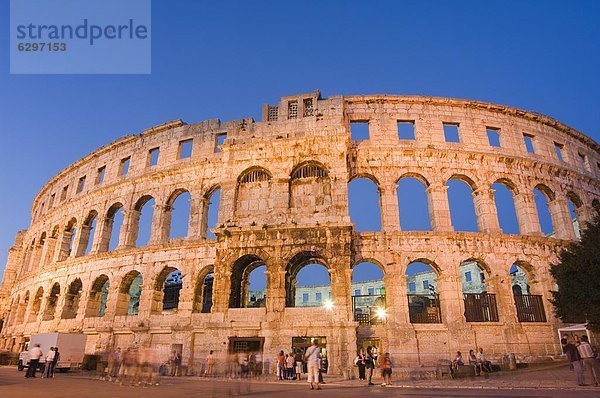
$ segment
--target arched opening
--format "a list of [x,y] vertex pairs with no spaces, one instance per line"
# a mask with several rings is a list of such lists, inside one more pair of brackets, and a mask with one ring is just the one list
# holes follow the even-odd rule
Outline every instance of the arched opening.
[[79,305],[80,297],[81,299],[82,284],[81,279],[77,278],[70,284],[67,290],[65,300],[61,317],[63,319],[71,319],[76,318]]
[[473,196],[473,185],[462,179],[453,177],[446,182],[448,199],[452,225],[455,231],[460,232],[478,232],[478,222],[475,210]]
[[354,229],[358,232],[381,231],[380,193],[377,184],[374,179],[359,177],[350,181],[348,187],[348,203],[351,222],[354,224]]
[[142,247],[147,245],[150,240],[155,202],[154,197],[146,195],[139,199],[134,208],[137,213],[134,213],[137,218],[133,224],[132,228],[135,245],[137,247]]
[[216,237],[214,233],[211,230],[216,228],[218,223],[218,217],[220,209],[221,194],[221,190],[218,186],[217,188],[209,192],[205,198],[205,205],[203,210],[203,214],[204,220],[203,224],[205,227],[204,232],[204,236],[208,239],[215,239]]
[[63,261],[69,257],[73,249],[74,240],[77,232],[75,227],[77,222],[75,218],[72,218],[67,224],[62,232],[62,236],[59,255],[58,260]]
[[437,287],[437,275],[431,262],[421,261],[414,261],[409,264],[405,272],[410,323],[441,323],[441,312]]
[[108,276],[104,274],[97,277],[94,281],[91,288],[86,309],[86,317],[103,317],[106,312],[107,301],[109,288],[110,285]]
[[200,313],[210,313],[212,308],[213,302],[214,266],[208,267],[200,273],[197,281],[194,298],[193,312]]
[[253,167],[243,172],[238,178],[236,189],[235,214],[238,219],[242,218],[251,217],[254,219],[262,214],[267,213],[273,208],[272,181],[272,174],[265,169],[260,167]]
[[171,267],[165,267],[157,277],[154,287],[152,306],[152,313],[157,314],[167,312],[173,312],[178,309],[179,303],[180,292],[183,286],[183,281],[181,272],[177,268]]
[[355,265],[352,270],[351,294],[353,307],[353,315],[354,321],[360,324],[375,324],[380,323],[385,320],[385,309],[386,311],[384,274],[380,266],[372,262],[366,261]]
[[26,312],[29,301],[29,292],[27,291],[23,297],[23,301],[17,301],[18,305],[17,312],[17,319],[15,323],[20,324],[24,323],[25,319]]
[[580,215],[582,208],[583,203],[577,195],[572,192],[567,193],[568,206],[569,210],[570,218],[575,235],[577,239],[581,239],[581,219]]
[[315,252],[307,251],[296,254],[289,262],[286,268],[286,307],[320,307],[332,302],[331,281],[329,271],[320,255]]
[[498,314],[495,294],[488,292],[488,287],[486,281],[486,272],[480,263],[475,260],[466,260],[461,263],[460,268],[460,273],[465,309],[465,317],[467,322],[498,322]]
[[553,236],[555,233],[552,216],[549,205],[549,202],[554,199],[554,195],[552,191],[548,188],[542,185],[538,185],[534,190],[534,199],[537,211],[538,217],[539,222],[541,230],[546,236]]
[[495,182],[492,186],[494,193],[494,199],[499,225],[504,234],[520,234],[519,226],[515,204],[514,199],[514,190],[505,182]]
[[80,247],[84,251],[81,253],[78,248],[78,255],[89,255],[92,249],[94,240],[97,223],[98,213],[93,210],[88,213],[88,215],[84,221],[81,231]]
[[169,223],[169,239],[186,238],[188,234],[190,215],[190,205],[191,196],[189,192],[184,190],[179,190],[174,193],[168,203]]
[[296,213],[301,213],[312,214],[326,210],[331,204],[331,186],[328,172],[324,166],[317,162],[312,161],[302,163],[294,168],[290,175],[289,186],[289,207]]
[[526,270],[531,268],[528,264],[516,263],[510,267],[509,272],[513,294],[517,312],[517,316],[520,322],[546,322],[546,318],[543,303],[543,299],[541,295],[537,295],[531,294],[530,279],[530,273]]
[[58,300],[60,293],[60,285],[55,282],[51,289],[47,298],[43,316],[43,321],[53,320],[55,318],[56,308]]
[[101,251],[113,251],[118,247],[120,234],[124,219],[123,212],[123,207],[121,203],[114,203],[109,209],[107,213],[102,239]]
[[29,323],[31,322],[35,322],[40,312],[43,298],[43,294],[44,292],[42,287],[39,287],[37,290],[33,299],[31,310],[29,314],[27,322]]
[[34,258],[33,268],[36,269],[41,267],[44,265],[42,256],[44,252],[44,248],[46,244],[46,240],[47,236],[46,232],[43,232],[40,236],[36,250]]
[[431,225],[428,195],[426,190],[428,185],[424,178],[408,177],[403,177],[397,183],[397,191],[401,231],[431,231]]
[[119,290],[119,294],[117,302],[117,306],[115,315],[137,315],[139,311],[140,300],[141,296],[143,279],[141,274],[137,271],[134,270],[127,273],[122,280]]
[[267,267],[263,260],[257,256],[253,255],[246,255],[239,258],[233,265],[231,277],[231,288],[229,304],[229,308],[253,308],[266,306],[266,297],[267,279],[266,275]]

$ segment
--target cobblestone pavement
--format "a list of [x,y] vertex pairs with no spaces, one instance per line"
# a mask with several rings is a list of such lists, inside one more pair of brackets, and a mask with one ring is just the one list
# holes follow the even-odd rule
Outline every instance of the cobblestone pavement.
[[338,397],[368,396],[395,397],[564,397],[600,398],[600,387],[576,387],[574,375],[565,366],[551,368],[494,374],[487,378],[478,378],[458,380],[438,380],[398,381],[391,387],[382,387],[378,385],[369,388],[359,381],[329,378],[321,391],[310,391],[306,382],[278,382],[267,379],[251,381],[221,378],[215,379],[207,379],[195,377],[163,378],[159,386],[122,386],[104,381],[93,379],[88,375],[76,374],[57,374],[55,379],[27,379],[13,367],[0,367],[0,397],[5,398],[36,397],[51,398],[91,397],[106,398],[141,396],[150,398],[189,397],[272,397],[293,396],[294,398],[307,396]]

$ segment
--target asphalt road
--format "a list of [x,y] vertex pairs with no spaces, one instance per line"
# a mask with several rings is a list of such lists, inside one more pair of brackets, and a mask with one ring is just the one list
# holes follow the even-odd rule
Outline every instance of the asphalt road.
[[386,387],[377,386],[367,387],[357,382],[334,383],[323,385],[321,391],[310,391],[306,382],[252,382],[224,379],[205,379],[185,377],[181,378],[163,378],[160,385],[147,387],[135,386],[121,386],[113,383],[65,374],[57,374],[54,379],[43,379],[39,377],[25,380],[23,372],[17,372],[15,368],[0,367],[0,398],[36,397],[45,398],[105,398],[115,398],[120,397],[135,398],[146,397],[150,398],[191,397],[284,397],[292,398],[309,397],[363,397],[367,395],[371,397],[537,397],[579,397],[583,398],[600,397],[600,388],[587,391],[536,389],[459,389],[455,388],[441,389]]

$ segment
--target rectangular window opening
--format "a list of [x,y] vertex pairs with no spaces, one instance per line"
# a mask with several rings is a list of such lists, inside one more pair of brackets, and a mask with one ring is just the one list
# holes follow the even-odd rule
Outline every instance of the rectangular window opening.
[[267,121],[277,121],[278,119],[278,106],[270,106],[269,104],[267,111]]
[[48,208],[52,208],[53,207],[56,195],[54,192],[53,195],[52,193],[49,200],[49,204]]
[[531,154],[534,154],[535,152],[534,143],[533,141],[535,136],[527,134],[523,134],[526,151]]
[[471,282],[472,280],[472,276],[470,271],[469,271],[465,273],[465,278],[467,282]]
[[410,282],[409,285],[409,292],[413,292],[413,294],[416,290],[416,283],[412,282]]
[[308,116],[312,116],[314,111],[313,106],[313,100],[312,98],[308,98],[303,100],[303,115],[304,117]]
[[221,148],[220,147],[225,144],[224,143],[227,138],[227,134],[225,131],[224,133],[220,133],[216,135],[215,148],[215,152],[217,153],[221,152]]
[[554,142],[555,152],[557,156],[557,159],[561,161],[564,161],[563,153],[563,149],[564,145]]
[[302,300],[304,302],[308,302],[309,295],[307,294],[309,293],[303,293]]
[[429,288],[429,282],[428,280],[424,280],[423,283],[423,288],[424,290],[428,290]]
[[64,201],[66,199],[68,190],[68,185],[64,186],[61,193],[61,198],[60,196],[61,201]]
[[488,127],[487,126],[486,131],[487,135],[490,146],[495,147],[501,147],[500,138],[500,129]]
[[415,140],[415,131],[414,127],[415,125],[414,121],[408,121],[398,120],[397,123],[398,138],[401,140]]
[[149,155],[148,162],[150,163],[148,163],[150,167],[158,165],[158,162],[160,154],[160,148],[158,147],[156,148],[150,149],[149,152],[148,157]]
[[97,169],[96,184],[99,184],[103,182],[105,177],[106,166],[103,166]]
[[84,177],[79,178],[77,186],[77,188],[76,192],[79,193],[83,191],[85,187],[86,177],[87,176],[82,176]]
[[316,301],[321,302],[322,300],[322,294],[321,292],[317,292],[315,296],[316,300]]
[[130,162],[130,157],[125,157],[127,158],[123,158],[120,162],[119,173],[120,176],[123,176],[127,174],[129,170]]
[[374,295],[374,288],[368,288],[368,295]]
[[586,157],[584,154],[580,153],[578,153],[580,167],[585,170],[589,170],[589,169]]
[[192,139],[188,139],[179,142],[178,159],[182,159],[191,158],[192,152],[192,145],[193,141]]
[[370,135],[369,134],[369,121],[351,121],[350,124],[350,132],[352,140],[368,140]]
[[361,295],[361,291],[360,289],[356,289],[355,292],[355,296],[359,296]]
[[459,124],[453,123],[443,123],[443,129],[445,141],[446,142],[456,143],[460,143],[459,126]]
[[298,101],[292,101],[288,102],[288,119],[296,119],[298,116]]

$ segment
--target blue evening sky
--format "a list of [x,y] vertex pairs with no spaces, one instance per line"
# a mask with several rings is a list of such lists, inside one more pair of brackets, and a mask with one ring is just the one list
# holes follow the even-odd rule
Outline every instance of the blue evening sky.
[[[600,137],[600,81],[598,77],[600,54],[600,1],[505,1],[499,2],[463,1],[305,1],[297,3],[273,1],[249,2],[172,1],[153,1],[152,50],[152,73],[148,75],[9,75],[8,43],[9,1],[1,2],[0,79],[0,273],[17,230],[28,227],[32,198],[46,181],[76,160],[123,135],[137,133],[146,128],[179,118],[191,123],[216,117],[224,121],[252,116],[259,121],[262,103],[276,103],[280,96],[310,92],[319,87],[323,95],[384,93],[433,95],[475,99],[505,104],[546,114],[576,128],[598,141]],[[423,195],[417,181],[402,182],[400,202],[401,223],[415,229],[427,229],[426,211],[417,203],[414,211],[406,210],[406,204]],[[367,182],[357,181],[351,189],[354,203],[353,218],[365,229],[375,228],[377,217],[370,213],[373,189]],[[460,205],[460,195],[470,194],[461,183],[452,183],[450,200],[459,229],[473,230],[472,208]],[[507,203],[501,205],[501,227],[514,232],[514,209]],[[361,271],[361,280],[377,274]]]

